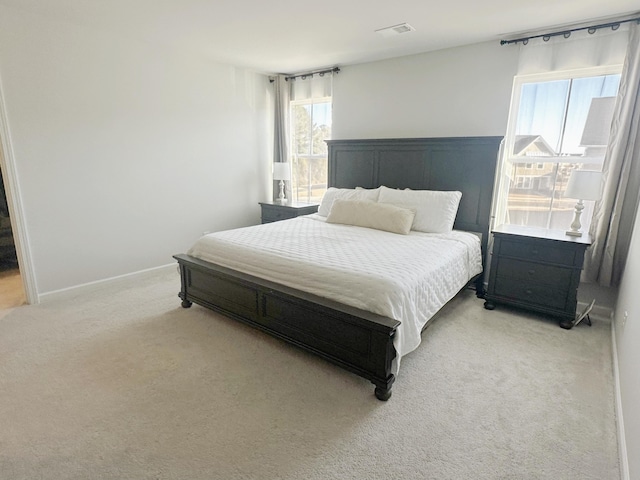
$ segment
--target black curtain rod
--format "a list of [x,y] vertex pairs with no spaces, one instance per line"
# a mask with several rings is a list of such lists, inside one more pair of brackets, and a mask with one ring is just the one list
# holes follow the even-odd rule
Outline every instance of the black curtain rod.
[[621,24],[635,21],[640,24],[640,17],[617,21],[595,25],[571,29],[555,32],[520,38],[512,40],[501,40],[500,45],[515,44],[521,42],[525,45],[529,42],[530,39],[541,38],[546,42],[552,37],[561,35],[565,38],[569,38],[572,32],[586,30],[591,34],[595,33],[597,30],[605,28],[610,28],[615,31],[619,28]]
[[[309,72],[293,75],[289,75],[285,76],[285,81],[294,80],[298,78],[306,79],[308,77],[312,77],[315,75],[323,76],[328,73],[334,73],[336,74],[340,72],[340,67],[334,67],[330,69],[328,69]],[[274,76],[269,78],[270,83],[273,83],[275,80]]]
[[332,67],[334,68],[322,70],[309,72],[295,75],[287,76],[285,77],[285,81],[294,80],[298,78],[306,79],[308,77],[312,77],[315,75],[323,76],[328,73],[337,73],[341,72],[339,67]]

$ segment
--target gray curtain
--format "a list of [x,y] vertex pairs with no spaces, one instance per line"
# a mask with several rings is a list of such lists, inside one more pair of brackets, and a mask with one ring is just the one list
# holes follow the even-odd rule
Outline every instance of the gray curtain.
[[[273,162],[289,162],[289,115],[290,87],[284,75],[278,75],[274,80],[274,109],[275,113],[274,118],[274,151]],[[279,182],[274,180],[273,185],[273,200],[278,199],[279,189]],[[286,187],[285,194],[287,199],[292,199],[291,192],[291,182],[286,182]]]
[[603,194],[601,200],[596,203],[594,218],[589,232],[594,240],[585,257],[584,279],[596,282],[603,286],[617,285],[620,280],[628,254],[633,224],[638,206],[640,187],[640,141],[639,137],[640,123],[640,26],[636,21],[630,25],[628,46],[612,123],[610,140],[603,167]]

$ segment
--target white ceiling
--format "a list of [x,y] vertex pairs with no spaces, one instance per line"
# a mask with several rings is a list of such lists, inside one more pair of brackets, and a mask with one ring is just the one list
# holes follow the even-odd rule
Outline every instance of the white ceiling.
[[[163,0],[0,0],[0,5],[39,13],[45,16],[154,43],[160,48],[190,49],[203,53],[214,60],[265,72],[294,73],[331,66],[360,63],[474,43],[501,39],[514,34],[615,16],[637,11],[639,0],[346,0]],[[389,38],[382,37],[374,30],[405,22],[416,28],[414,32]]]

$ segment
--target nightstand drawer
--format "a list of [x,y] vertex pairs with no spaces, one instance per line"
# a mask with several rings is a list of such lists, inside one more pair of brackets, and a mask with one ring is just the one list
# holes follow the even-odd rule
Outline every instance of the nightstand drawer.
[[261,223],[267,223],[276,222],[282,220],[292,219],[304,215],[312,214],[317,212],[319,205],[306,203],[292,202],[285,203],[283,204],[275,202],[259,202],[261,206]]
[[506,277],[496,277],[495,284],[494,295],[513,299],[516,301],[529,303],[533,305],[544,305],[551,308],[564,309],[567,301],[567,291],[558,289],[548,285],[535,284],[523,281],[519,281]]
[[294,218],[298,216],[296,212],[292,211],[275,208],[263,208],[262,215],[262,222],[265,223],[278,221],[287,219]]
[[503,261],[499,260],[497,263],[497,270],[496,275],[500,277],[507,277],[518,280],[522,280],[534,284],[544,284],[565,290],[570,283],[573,272],[573,269],[538,263],[512,259]]
[[560,246],[552,247],[550,242],[532,242],[514,241],[503,239],[500,245],[499,255],[526,259],[563,265],[572,266],[575,264],[576,249],[572,247],[567,248]]

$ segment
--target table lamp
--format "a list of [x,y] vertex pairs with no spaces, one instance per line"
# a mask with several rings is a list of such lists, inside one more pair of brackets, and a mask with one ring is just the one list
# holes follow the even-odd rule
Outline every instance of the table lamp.
[[609,97],[596,97],[592,99],[579,146],[586,147],[584,156],[599,158],[603,158],[605,154],[607,145],[609,141],[610,130],[615,106],[616,97],[613,96]]
[[599,200],[601,193],[601,185],[602,173],[598,171],[582,170],[573,170],[570,175],[564,197],[578,199],[575,209],[575,213],[573,221],[570,226],[570,230],[566,232],[567,235],[577,237],[582,236],[580,219],[584,206],[583,200]]
[[290,164],[286,162],[274,162],[273,167],[273,180],[279,180],[279,194],[278,201],[281,203],[286,203],[287,200],[284,193],[285,189],[285,181],[290,180],[291,178]]

